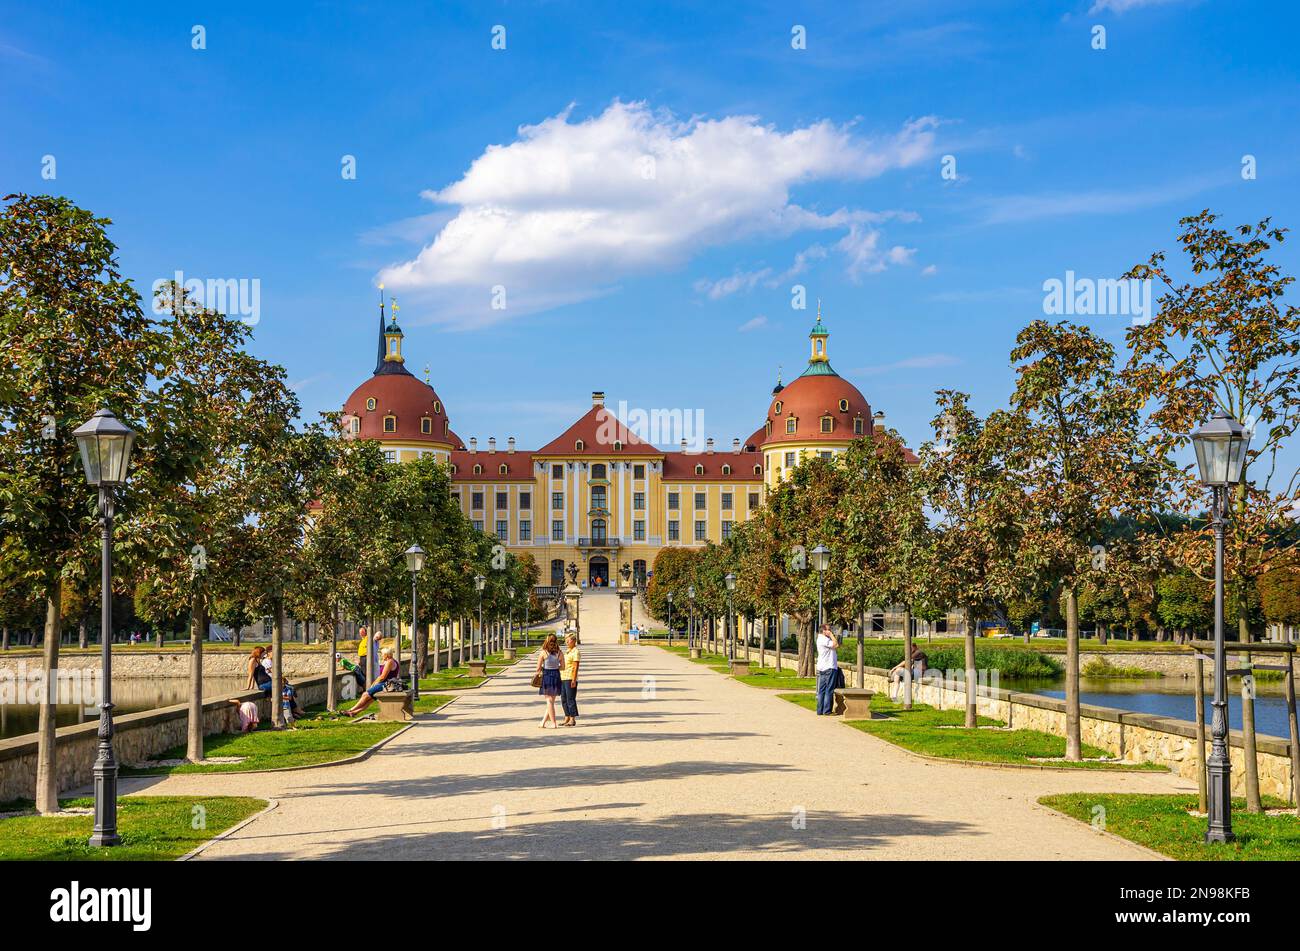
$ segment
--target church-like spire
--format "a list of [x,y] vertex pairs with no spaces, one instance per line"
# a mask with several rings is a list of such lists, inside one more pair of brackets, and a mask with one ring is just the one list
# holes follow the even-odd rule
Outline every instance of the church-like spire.
[[384,284],[380,282],[379,287],[380,296],[379,311],[379,319],[377,343],[377,360],[375,370],[376,375],[382,370],[384,364],[385,352],[385,341],[384,337],[385,327],[385,317]]
[[818,298],[816,322],[809,333],[811,349],[809,363],[803,375],[836,375],[829,365],[827,347],[827,340],[830,334],[822,322],[821,307],[821,302]]

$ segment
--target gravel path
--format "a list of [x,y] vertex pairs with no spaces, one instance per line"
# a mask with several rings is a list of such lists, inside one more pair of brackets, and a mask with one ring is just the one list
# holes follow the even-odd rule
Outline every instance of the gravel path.
[[534,665],[527,659],[408,731],[363,763],[279,774],[178,776],[161,779],[123,779],[124,789],[159,794],[247,794],[280,800],[278,808],[205,851],[202,858],[605,859],[681,858],[1144,859],[1151,854],[1037,806],[1038,795],[1072,791],[1171,792],[1192,787],[1170,774],[1108,774],[966,767],[924,761],[886,743],[653,647],[589,644],[583,648],[580,727],[539,731],[542,703],[528,683]]

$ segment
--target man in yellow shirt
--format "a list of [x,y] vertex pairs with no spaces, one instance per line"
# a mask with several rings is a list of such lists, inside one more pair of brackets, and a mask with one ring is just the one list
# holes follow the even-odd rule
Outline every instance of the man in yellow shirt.
[[566,640],[566,648],[564,652],[564,662],[561,674],[561,696],[565,719],[561,726],[575,726],[578,713],[576,698],[580,653],[576,635],[570,634]]

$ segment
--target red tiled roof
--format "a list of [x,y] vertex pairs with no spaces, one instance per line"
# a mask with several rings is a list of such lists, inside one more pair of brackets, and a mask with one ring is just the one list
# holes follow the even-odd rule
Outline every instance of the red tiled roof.
[[[763,478],[761,467],[762,455],[755,452],[725,452],[703,453],[670,452],[664,454],[663,482],[699,482],[706,481],[761,482]],[[697,473],[696,466],[703,466],[703,473]],[[724,466],[730,466],[730,473],[723,472]],[[759,466],[759,471],[755,472],[754,466]]]
[[[407,373],[375,374],[364,382],[349,396],[343,407],[344,417],[357,417],[362,421],[358,438],[390,441],[410,441],[447,445],[451,438],[444,434],[444,425],[447,419],[445,407],[432,387]],[[384,432],[384,418],[390,415],[396,417],[395,432]],[[430,434],[422,432],[421,419],[430,418]],[[375,399],[375,410],[369,410],[366,403],[370,399]]]
[[[772,428],[771,435],[763,438],[762,443],[796,441],[801,443],[846,442],[856,438],[853,428],[853,418],[862,417],[864,435],[872,431],[872,415],[870,405],[854,385],[836,374],[799,376],[772,397],[767,416]],[[833,432],[821,433],[821,417],[828,414],[833,420]],[[796,417],[796,433],[786,433],[786,420]],[[781,413],[775,413],[778,402],[782,407]],[[847,409],[840,409],[841,400],[846,403]]]
[[[479,482],[533,480],[532,461],[531,454],[525,452],[479,451],[475,452],[461,450],[450,453],[450,462],[456,468],[452,476],[453,481]],[[482,466],[481,474],[475,474],[474,469],[475,465]],[[502,473],[501,468],[504,464],[506,472]]]
[[[536,451],[535,455],[543,456],[590,455],[609,455],[616,452],[620,454],[654,456],[662,455],[662,451],[639,438],[622,423],[617,417],[602,406],[594,406],[558,437]],[[577,440],[583,441],[583,450],[576,449]],[[615,451],[614,442],[621,442],[622,448]]]

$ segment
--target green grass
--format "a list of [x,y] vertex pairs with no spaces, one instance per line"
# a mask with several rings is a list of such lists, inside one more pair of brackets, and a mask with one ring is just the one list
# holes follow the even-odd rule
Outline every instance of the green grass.
[[[1188,812],[1198,807],[1195,795],[1102,794],[1076,793],[1044,796],[1038,802],[1090,825],[1096,818],[1104,818],[1105,830],[1175,859],[1187,861],[1300,860],[1300,820],[1292,813],[1276,815],[1246,813],[1244,799],[1233,799],[1232,823],[1237,839],[1234,843],[1207,844],[1203,840],[1207,819]],[[1267,808],[1285,805],[1276,799],[1265,802]]]
[[424,714],[433,712],[455,698],[453,696],[441,695],[426,695],[422,694],[419,700],[414,703],[413,707],[415,714]]
[[782,669],[779,673],[774,669],[764,668],[751,671],[749,676],[734,678],[739,682],[751,686],[767,689],[796,690],[815,689],[817,684],[816,678],[800,678],[792,671]]
[[[975,668],[983,670],[998,670],[1001,677],[1018,679],[1055,678],[1063,674],[1063,667],[1057,660],[1036,650],[980,641],[975,647]],[[926,644],[922,639],[916,643],[926,653],[928,668],[943,670],[963,670],[965,666],[964,649],[959,645]],[[866,666],[887,669],[899,663],[903,656],[903,643],[875,642],[867,641],[864,645],[864,662]],[[842,642],[839,652],[841,662],[849,666],[856,665],[857,639],[849,637]]]
[[1086,677],[1098,679],[1158,679],[1164,676],[1161,672],[1140,667],[1116,665],[1111,663],[1106,657],[1098,657],[1090,660],[1081,666],[1081,674]]
[[[141,860],[164,861],[175,859],[266,807],[265,800],[242,797],[171,797],[129,796],[118,800],[118,827],[124,843],[114,848],[93,848],[86,844],[93,828],[93,815],[38,816],[27,802],[26,814],[0,820],[0,860],[19,861],[74,860],[124,861]],[[62,808],[87,808],[93,805],[92,799],[61,800]],[[204,828],[194,829],[197,816],[202,816]],[[11,810],[14,804],[6,804],[5,811]]]
[[[1155,764],[1099,762],[1066,763],[1062,761],[1039,761],[1048,758],[1065,756],[1065,738],[1034,730],[988,730],[964,728],[964,709],[942,710],[922,704],[914,704],[910,712],[884,694],[876,693],[872,701],[872,712],[894,719],[846,721],[849,726],[917,753],[940,758],[998,764],[1036,765],[1050,768],[1135,769],[1165,771],[1165,767]],[[781,694],[780,698],[815,711],[815,694]],[[1108,756],[1104,750],[1085,744],[1081,752],[1086,759]],[[1003,726],[1002,721],[980,716],[976,722],[981,726]]]
[[[403,727],[401,722],[355,721],[340,717],[332,717],[315,707],[308,709],[308,717],[297,721],[294,730],[260,729],[248,734],[225,734],[207,737],[204,750],[208,757],[245,757],[238,763],[184,763],[173,766],[150,766],[143,764],[122,768],[125,775],[163,775],[186,773],[239,772],[326,764],[357,755]],[[179,759],[185,757],[186,749],[182,744],[158,754],[157,759]]]

